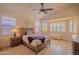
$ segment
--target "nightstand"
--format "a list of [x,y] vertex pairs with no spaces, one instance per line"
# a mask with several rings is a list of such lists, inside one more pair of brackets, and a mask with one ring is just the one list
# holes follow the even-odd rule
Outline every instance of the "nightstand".
[[21,42],[20,37],[11,37],[10,39],[11,43],[10,41],[11,45],[11,47],[17,46],[20,45]]

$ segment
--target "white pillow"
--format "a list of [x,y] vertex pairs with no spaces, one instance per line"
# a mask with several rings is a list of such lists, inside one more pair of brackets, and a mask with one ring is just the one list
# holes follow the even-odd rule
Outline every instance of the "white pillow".
[[37,47],[41,45],[43,43],[38,39],[34,39],[31,43],[32,46]]
[[29,43],[27,36],[28,37],[27,35],[23,35],[23,36],[22,40],[28,43]]

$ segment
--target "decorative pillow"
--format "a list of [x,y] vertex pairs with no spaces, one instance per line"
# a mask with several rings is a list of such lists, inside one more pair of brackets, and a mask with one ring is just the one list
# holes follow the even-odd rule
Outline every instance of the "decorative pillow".
[[32,41],[31,44],[31,45],[35,47],[39,47],[42,43],[39,39],[36,39]]

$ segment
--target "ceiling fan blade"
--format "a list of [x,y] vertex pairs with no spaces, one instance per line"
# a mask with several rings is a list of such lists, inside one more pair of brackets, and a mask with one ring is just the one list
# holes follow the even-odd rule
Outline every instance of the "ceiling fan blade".
[[41,3],[41,8],[44,8],[44,3]]
[[33,9],[31,10],[39,11],[39,9]]
[[41,11],[46,14],[48,13],[45,11]]
[[52,10],[54,9],[50,8],[48,9],[44,9],[44,11]]

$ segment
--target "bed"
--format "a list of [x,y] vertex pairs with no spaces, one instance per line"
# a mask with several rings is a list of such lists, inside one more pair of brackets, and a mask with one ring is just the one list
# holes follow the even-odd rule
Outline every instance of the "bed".
[[35,54],[36,54],[46,47],[50,44],[50,41],[47,36],[41,35],[23,35],[22,38],[22,43],[29,48],[35,52]]

